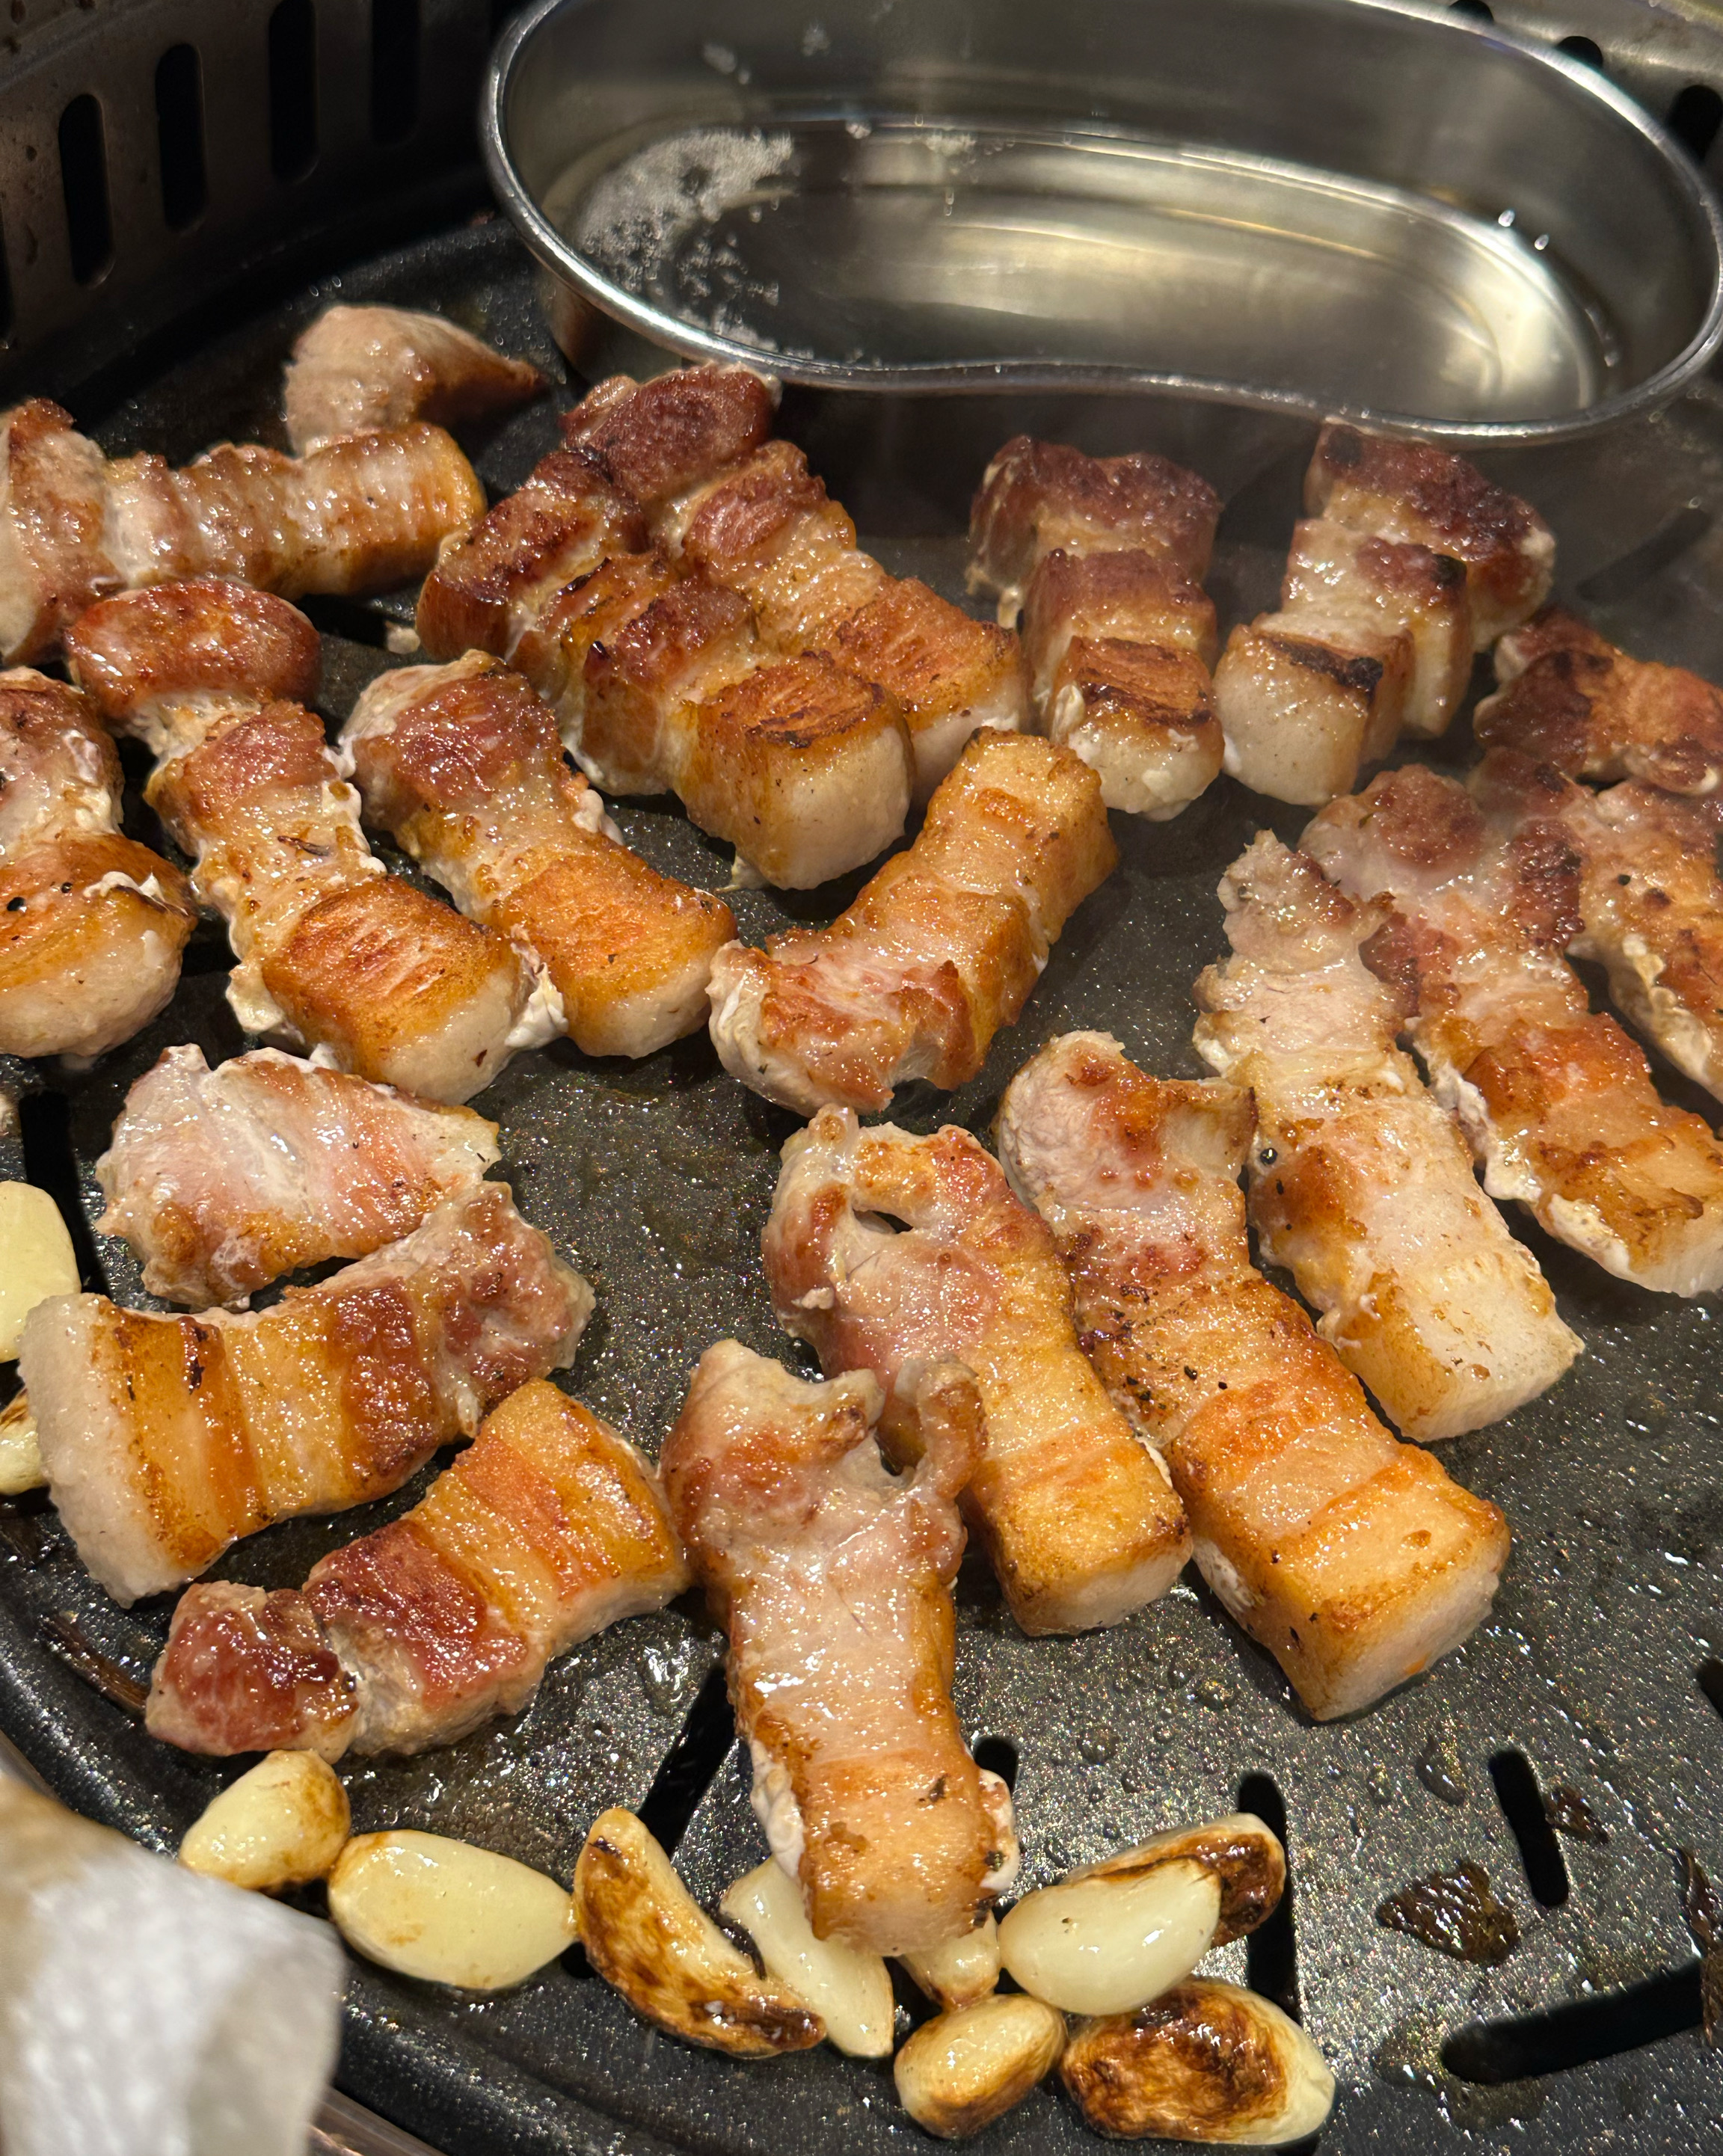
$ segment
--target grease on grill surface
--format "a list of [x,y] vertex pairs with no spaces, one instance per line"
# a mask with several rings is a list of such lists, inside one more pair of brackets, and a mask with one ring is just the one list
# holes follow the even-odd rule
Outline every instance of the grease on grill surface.
[[1457,1959],[1491,1966],[1503,1963],[1519,1941],[1519,1928],[1512,1910],[1495,1895],[1485,1869],[1474,1862],[1464,1860],[1450,1870],[1434,1871],[1382,1902],[1376,1910],[1377,1921],[1387,1928],[1408,1933],[1424,1944]]
[[1700,1975],[1702,2029],[1706,2042],[1715,2045],[1723,2020],[1723,1904],[1693,1850],[1683,1846],[1677,1853],[1681,1866],[1683,1917],[1701,1956]]
[[1586,1799],[1575,1789],[1560,1784],[1545,1792],[1543,1800],[1545,1815],[1552,1830],[1569,1837],[1599,1845],[1607,1845],[1610,1837]]

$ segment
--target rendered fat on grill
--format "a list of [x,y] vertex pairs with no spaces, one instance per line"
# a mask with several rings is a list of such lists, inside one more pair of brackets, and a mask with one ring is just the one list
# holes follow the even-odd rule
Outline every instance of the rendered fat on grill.
[[973,1371],[986,1412],[985,1457],[964,1495],[965,1511],[987,1550],[1013,1615],[1028,1633],[1072,1632],[1118,1621],[1167,1591],[1190,1553],[1183,1512],[1157,1458],[1136,1440],[1079,1349],[1073,1328],[1069,1286],[1045,1224],[1013,1195],[998,1164],[969,1134],[951,1127],[922,1139],[886,1124],[862,1129],[850,1112],[828,1107],[789,1142],[763,1248],[774,1307],[785,1328],[813,1345],[828,1374],[869,1369],[886,1390],[881,1438],[895,1459],[915,1452],[915,1386],[928,1362],[954,1358]]
[[77,690],[21,667],[0,673],[0,1054],[94,1057],[131,1036],[167,1006],[179,978],[181,955],[197,918],[192,891],[177,869],[118,830],[123,783],[117,757],[90,702]]
[[756,1754],[756,1799],[777,1860],[799,1882],[814,1933],[888,1955],[922,1951],[967,1933],[988,1897],[998,1835],[951,1701],[955,1627],[951,1589],[965,1540],[956,1499],[982,1458],[982,1404],[968,1373],[947,1364],[928,1368],[902,1406],[914,1419],[920,1450],[913,1471],[899,1479],[885,1471],[874,1440],[883,1395],[866,1372],[810,1383],[729,1340],[704,1355],[661,1458],[665,1486],[696,1576],[723,1613],[730,1636],[729,1681],[739,1725]]
[[1228,1085],[1161,1082],[1136,1068],[1107,1035],[1074,1033],[1053,1042],[1013,1081],[999,1111],[999,1155],[1013,1185],[1046,1219],[1072,1278],[1079,1338],[1121,1413],[1163,1455],[1190,1522],[1195,1560],[1212,1589],[1247,1632],[1275,1656],[1311,1713],[1322,1720],[1361,1710],[1460,1643],[1486,1615],[1510,1548],[1501,1512],[1453,1482],[1431,1454],[1396,1440],[1372,1412],[1361,1387],[1298,1304],[1265,1281],[1249,1260],[1244,1200],[1237,1182],[1256,1128],[1250,1095]]
[[403,1517],[320,1558],[300,1589],[265,1590],[222,1582],[196,1585],[182,1595],[152,1680],[146,1719],[152,1734],[188,1750],[221,1756],[254,1750],[305,1749],[332,1760],[346,1752],[408,1753],[454,1741],[496,1714],[520,1712],[531,1701],[551,1661],[623,1617],[660,1608],[689,1583],[687,1568],[653,1469],[614,1430],[546,1382],[524,1383],[490,1412],[474,1441]]
[[1210,1069],[1254,1094],[1259,1129],[1249,1165],[1249,1213],[1266,1261],[1287,1266],[1304,1297],[1323,1313],[1318,1328],[1407,1437],[1438,1440],[1497,1420],[1548,1388],[1580,1352],[1581,1342],[1560,1320],[1547,1283],[1477,1184],[1467,1143],[1396,1042],[1404,1009],[1359,954],[1387,920],[1384,908],[1356,904],[1329,882],[1315,862],[1264,833],[1229,870],[1220,887],[1233,957],[1198,979],[1196,1048]]
[[551,982],[568,1034],[587,1054],[645,1055],[697,1027],[705,1016],[711,960],[734,933],[734,918],[722,901],[660,874],[623,844],[597,793],[566,763],[553,713],[522,679],[476,651],[446,667],[403,669],[381,675],[360,697],[341,742],[369,814],[448,888],[462,912],[509,937]]
[[1723,1152],[1704,1119],[1661,1101],[1644,1054],[1612,1017],[1591,1012],[1587,993],[1562,953],[1581,931],[1578,862],[1561,824],[1514,813],[1495,829],[1463,786],[1419,766],[1380,776],[1364,793],[1330,804],[1305,833],[1304,848],[1351,898],[1382,901],[1395,911],[1367,953],[1367,963],[1397,982],[1408,1009],[1404,1028],[1427,1068],[1435,1096],[1456,1115],[1480,1162],[1490,1194],[1522,1202],[1548,1232],[1640,1286],[1693,1296],[1723,1285]]
[[447,428],[492,418],[542,393],[546,381],[537,367],[501,354],[479,337],[436,315],[381,305],[336,305],[325,308],[295,341],[284,380],[283,408],[289,439],[295,453],[301,455],[340,436],[427,422]]
[[831,928],[779,935],[762,952],[734,942],[718,955],[711,975],[711,1034],[726,1067],[759,1093],[808,1113],[828,1102],[860,1109],[887,1106],[897,1086],[919,1077],[949,1089],[975,1075],[999,1026],[1016,1021],[1069,917],[1117,864],[1098,778],[1071,752],[1034,737],[987,732],[977,736],[935,796],[915,844],[889,860]]
[[20,1360],[53,1499],[86,1565],[122,1604],[185,1584],[238,1539],[285,1517],[346,1508],[393,1491],[444,1443],[474,1430],[485,1413],[520,1384],[568,1363],[592,1306],[590,1289],[516,1214],[505,1188],[487,1183],[438,1208],[414,1233],[315,1286],[293,1289],[264,1313],[162,1317],[125,1310],[95,1294],[56,1297],[37,1306],[27,1322]]

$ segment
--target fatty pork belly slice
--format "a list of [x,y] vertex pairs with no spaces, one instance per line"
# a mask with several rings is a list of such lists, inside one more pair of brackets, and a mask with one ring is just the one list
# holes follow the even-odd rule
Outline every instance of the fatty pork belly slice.
[[999,1155],[1014,1188],[1042,1213],[1071,1275],[1079,1337],[1120,1413],[1165,1458],[1191,1524],[1195,1563],[1244,1630],[1274,1656],[1311,1714],[1323,1720],[1361,1710],[1460,1643],[1487,1614],[1510,1548],[1501,1512],[1452,1482],[1432,1454],[1397,1440],[1372,1412],[1361,1389],[1298,1304],[1265,1281],[1249,1260],[1245,1203],[1237,1181],[1256,1129],[1250,1094],[1222,1083],[1164,1083],[1136,1069],[1108,1035],[1076,1033],[1054,1041],[1013,1081],[999,1111]]
[[1273,799],[1313,808],[1351,789],[1361,767],[1387,755],[1404,722],[1412,679],[1413,647],[1408,634],[1368,632],[1325,613],[1292,611],[1263,615],[1233,629],[1214,673],[1214,696],[1225,742],[1224,769],[1244,784]]
[[117,596],[85,614],[67,638],[71,665],[111,724],[144,739],[158,759],[146,795],[194,862],[193,889],[226,920],[238,963],[228,998],[244,1029],[313,1045],[356,1074],[437,1100],[463,1101],[490,1081],[515,1050],[549,1036],[530,1003],[531,977],[511,946],[383,870],[360,833],[358,794],[341,778],[320,719],[298,700],[314,691],[320,660],[315,630],[284,601],[218,579]]
[[688,1570],[654,1471],[613,1429],[546,1382],[525,1383],[490,1413],[477,1437],[404,1517],[321,1558],[300,1589],[264,1590],[221,1582],[193,1585],[181,1599],[153,1676],[145,1719],[152,1735],[189,1751],[219,1756],[257,1750],[412,1753],[456,1740],[498,1713],[518,1713],[530,1703],[549,1663],[576,1644],[628,1615],[659,1609],[688,1584]]
[[849,1111],[828,1107],[789,1142],[762,1250],[778,1321],[815,1348],[828,1374],[869,1369],[886,1390],[882,1437],[894,1459],[915,1456],[916,1382],[931,1361],[960,1360],[974,1373],[986,1413],[985,1455],[963,1501],[1018,1625],[1028,1634],[1075,1631],[1116,1622],[1166,1592],[1190,1553],[1183,1513],[1157,1458],[1135,1438],[1076,1343],[1069,1284],[1044,1223],[1013,1195],[998,1164],[969,1134],[951,1127],[921,1139],[888,1124],[862,1128]]
[[1634,779],[1676,794],[1709,798],[1723,784],[1723,691],[1687,670],[1638,660],[1610,644],[1573,615],[1551,605],[1496,647],[1495,668],[1500,688],[1478,707],[1474,730],[1483,746],[1520,751],[1573,777],[1597,781]]
[[337,437],[423,421],[450,428],[495,416],[542,393],[546,379],[536,367],[508,357],[472,333],[433,314],[380,305],[336,305],[325,308],[296,340],[284,381],[283,408],[290,443],[300,455]]
[[1263,833],[1230,869],[1219,886],[1233,957],[1199,978],[1195,1045],[1210,1070],[1254,1094],[1259,1134],[1249,1163],[1249,1212],[1265,1262],[1286,1266],[1304,1297],[1322,1314],[1318,1328],[1406,1436],[1431,1442],[1499,1420],[1549,1388],[1581,1351],[1537,1266],[1478,1186],[1466,1142],[1396,1042],[1405,1014],[1400,1000],[1359,954],[1389,917],[1382,906],[1355,905],[1311,860]]
[[264,1048],[209,1068],[197,1045],[170,1047],[132,1086],[95,1174],[107,1203],[98,1230],[122,1238],[145,1262],[143,1284],[150,1292],[191,1307],[238,1303],[285,1273],[331,1260],[361,1258],[408,1234],[443,1200],[475,1186],[499,1158],[496,1127],[468,1109],[434,1104]]
[[874,1438],[883,1403],[879,1384],[861,1371],[826,1384],[800,1380],[731,1339],[705,1352],[663,1452],[663,1479],[696,1577],[723,1612],[730,1638],[729,1683],[739,1727],[755,1757],[755,1801],[775,1857],[800,1886],[814,1934],[885,1955],[926,1951],[968,1933],[990,1895],[1000,1837],[951,1700],[955,1626],[951,1589],[966,1541],[955,1498],[981,1460],[982,1405],[967,1371],[936,1364],[921,1375],[910,1403],[922,1450],[912,1470],[899,1478],[885,1471]]
[[1070,914],[1110,873],[1117,860],[1096,776],[1070,752],[1032,736],[980,733],[936,794],[914,844],[887,863],[830,928],[775,937],[762,952],[734,942],[718,955],[711,976],[711,1035],[726,1068],[758,1092],[806,1113],[827,1102],[860,1108],[885,1107],[897,1086],[919,1077],[950,1089],[978,1072],[996,1031],[1018,1018]]
[[347,1508],[394,1490],[445,1442],[475,1430],[484,1414],[520,1384],[567,1364],[592,1308],[591,1289],[518,1214],[504,1187],[487,1183],[441,1204],[414,1233],[316,1286],[292,1289],[264,1313],[162,1317],[123,1310],[99,1295],[60,1296],[38,1305],[27,1322],[20,1359],[53,1498],[86,1565],[122,1604],[184,1584],[239,1538],[283,1518]]
[[549,978],[567,1034],[588,1055],[646,1055],[698,1027],[706,1014],[708,978],[716,952],[734,936],[734,917],[721,900],[661,875],[622,843],[597,793],[565,762],[554,714],[523,680],[477,651],[446,667],[403,669],[380,675],[361,696],[341,741],[369,814],[446,887],[463,912],[510,938]]
[[712,364],[669,371],[643,382],[625,374],[607,377],[558,421],[564,444],[595,457],[619,490],[649,511],[660,511],[672,498],[756,451],[770,436],[780,393],[775,381],[740,364]]
[[121,590],[204,577],[229,578],[290,597],[386,588],[424,573],[445,539],[468,528],[485,510],[483,490],[455,443],[438,428],[416,425],[346,436],[296,459],[256,445],[220,444],[177,472],[153,454],[111,461],[74,429],[69,413],[36,398],[0,414],[0,658],[8,663],[51,655],[67,628],[95,601]]
[[1591,1013],[1587,992],[1562,954],[1580,927],[1576,856],[1560,824],[1521,817],[1497,834],[1464,787],[1419,766],[1380,777],[1364,794],[1331,804],[1306,830],[1304,848],[1349,896],[1395,909],[1367,962],[1400,981],[1409,1008],[1406,1029],[1429,1073],[1433,1091],[1468,1134],[1491,1196],[1522,1202],[1547,1232],[1590,1256],[1608,1271],[1648,1288],[1690,1296],[1723,1285],[1723,1151],[1703,1119],[1660,1101],[1644,1054],[1612,1017]]
[[1445,733],[1469,683],[1474,651],[1473,620],[1464,562],[1422,544],[1361,533],[1335,520],[1315,517],[1295,525],[1282,590],[1283,613],[1328,618],[1371,636],[1409,639],[1410,670],[1402,720],[1405,731],[1423,737]]
[[89,701],[79,690],[25,668],[0,672],[0,1053],[31,1057],[55,1055],[93,1058],[131,1037],[163,1009],[178,983],[182,952],[197,919],[194,895],[181,872],[118,829],[123,783],[116,752]]

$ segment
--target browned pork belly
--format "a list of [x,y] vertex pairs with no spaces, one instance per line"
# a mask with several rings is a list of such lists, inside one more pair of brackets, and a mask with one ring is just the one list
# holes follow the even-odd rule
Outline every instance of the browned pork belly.
[[895,1459],[915,1455],[915,1384],[929,1361],[959,1360],[974,1373],[986,1413],[985,1455],[964,1500],[1018,1623],[1028,1633],[1069,1632],[1117,1621],[1167,1591],[1190,1553],[1183,1513],[1159,1462],[1133,1435],[1079,1350],[1072,1326],[1070,1290],[1046,1224],[1013,1195],[998,1164],[968,1133],[950,1127],[925,1139],[887,1125],[861,1128],[850,1111],[828,1107],[790,1142],[762,1247],[775,1308],[785,1328],[813,1345],[828,1374],[869,1369],[886,1390],[881,1435]]
[[354,1072],[440,1101],[463,1101],[490,1081],[517,1048],[548,1039],[554,1029],[530,1003],[531,974],[510,944],[383,870],[360,832],[358,794],[341,779],[320,719],[300,701],[315,689],[320,652],[315,629],[283,601],[228,582],[208,580],[119,596],[89,610],[66,639],[72,667],[111,723],[144,739],[158,759],[146,794],[177,841],[194,860],[193,887],[226,921],[238,962],[228,997],[245,1029],[316,1045]]
[[95,1173],[108,1204],[97,1228],[124,1239],[145,1261],[144,1286],[152,1293],[192,1307],[238,1303],[283,1274],[331,1259],[359,1259],[410,1233],[444,1199],[476,1185],[499,1157],[495,1127],[468,1109],[438,1106],[267,1049],[234,1057],[211,1070],[197,1045],[172,1047],[134,1084]]
[[1254,1094],[1259,1132],[1249,1161],[1249,1209],[1264,1260],[1290,1270],[1301,1294],[1323,1314],[1318,1328],[1407,1436],[1438,1440],[1496,1420],[1547,1389],[1581,1351],[1535,1263],[1478,1187],[1468,1146],[1396,1041],[1406,1014],[1396,992],[1367,968],[1361,953],[1390,918],[1385,907],[1356,904],[1326,878],[1314,860],[1263,833],[1229,870],[1220,887],[1233,957],[1198,979],[1196,1046],[1209,1068]]
[[335,305],[324,309],[295,341],[284,382],[284,413],[289,439],[295,453],[302,455],[339,436],[403,427],[417,420],[451,427],[496,415],[541,393],[546,383],[538,367],[504,356],[476,336],[435,315],[381,305]]
[[949,1089],[977,1073],[997,1028],[1017,1019],[1069,916],[1117,863],[1097,777],[1069,752],[1034,737],[987,732],[977,736],[935,796],[915,844],[885,863],[849,910],[826,931],[795,931],[773,938],[763,952],[734,942],[719,954],[711,974],[711,1035],[727,1068],[760,1093],[808,1113],[828,1101],[865,1109],[888,1106],[895,1086],[921,1077]]
[[523,1710],[554,1657],[623,1617],[659,1608],[687,1584],[688,1572],[653,1470],[617,1432],[547,1382],[526,1383],[488,1415],[475,1440],[403,1517],[320,1558],[300,1589],[265,1590],[222,1582],[192,1586],[181,1599],[151,1686],[146,1723],[154,1735],[187,1750],[220,1756],[255,1750],[410,1753],[456,1740],[495,1715]]
[[418,425],[346,436],[297,459],[256,445],[220,444],[177,472],[153,454],[111,461],[74,429],[69,413],[36,398],[0,414],[0,660],[31,660],[52,654],[71,624],[97,600],[118,591],[199,578],[228,578],[290,597],[386,588],[423,573],[445,537],[465,529],[484,511],[483,490],[455,443],[438,428]]
[[508,937],[548,978],[565,1031],[587,1054],[644,1056],[698,1027],[706,1014],[708,979],[715,952],[734,935],[734,918],[721,900],[660,874],[622,843],[598,794],[565,760],[554,715],[526,681],[477,650],[448,666],[403,669],[380,675],[361,696],[341,739],[368,814],[447,888],[462,912]]
[[1348,896],[1393,909],[1367,961],[1398,986],[1407,1005],[1406,1030],[1428,1070],[1435,1096],[1457,1116],[1482,1167],[1486,1191],[1524,1204],[1548,1232],[1593,1258],[1604,1270],[1646,1287],[1690,1296],[1723,1286],[1723,1152],[1704,1119],[1660,1101],[1644,1054],[1612,1017],[1591,1012],[1587,992],[1562,953],[1581,931],[1578,861],[1560,823],[1509,813],[1505,829],[1495,830],[1460,783],[1417,766],[1380,776],[1364,793],[1331,803],[1307,829],[1302,844]]
[[0,1053],[33,1057],[57,1054],[92,1058],[129,1038],[165,1008],[178,980],[182,952],[197,920],[196,903],[186,879],[159,856],[118,831],[123,780],[113,746],[84,695],[31,670],[0,672]]
[[444,1203],[411,1235],[316,1286],[294,1289],[264,1313],[162,1317],[122,1309],[100,1295],[62,1296],[38,1305],[27,1322],[20,1359],[53,1498],[86,1565],[122,1604],[185,1584],[238,1538],[295,1515],[341,1510],[393,1491],[445,1442],[475,1430],[484,1414],[520,1384],[568,1363],[592,1306],[590,1288],[517,1214],[505,1188],[487,1183]]
[[1000,1157],[1013,1185],[1046,1219],[1072,1276],[1079,1337],[1115,1404],[1140,1435],[1163,1455],[1191,1525],[1194,1558],[1213,1590],[1247,1632],[1274,1655],[1312,1715],[1324,1720],[1362,1709],[1459,1644],[1486,1615],[1510,1548],[1502,1512],[1454,1483],[1430,1453],[1396,1440],[1372,1412],[1361,1387],[1297,1303],[1269,1284],[1250,1262],[1244,1200],[1237,1181],[1256,1129],[1251,1095],[1226,1084],[1164,1083],[1136,1068],[1107,1035],[1074,1033],[1053,1042],[1013,1081],[999,1111]]
[[924,1951],[968,1932],[1000,1877],[1000,1830],[951,1702],[955,1625],[951,1589],[966,1540],[955,1499],[981,1463],[982,1412],[973,1380],[957,1367],[936,1364],[922,1375],[910,1401],[920,1450],[912,1471],[900,1478],[885,1471],[874,1440],[883,1396],[864,1371],[824,1384],[801,1380],[731,1340],[706,1351],[661,1458],[670,1506],[698,1579],[721,1609],[730,1635],[729,1683],[739,1727],[754,1753],[754,1804],[776,1858],[800,1886],[814,1933],[888,1955]]

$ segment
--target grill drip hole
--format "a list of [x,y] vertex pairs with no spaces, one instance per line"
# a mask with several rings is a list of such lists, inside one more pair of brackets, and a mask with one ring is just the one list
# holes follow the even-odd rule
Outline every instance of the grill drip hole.
[[1602,71],[1604,68],[1604,59],[1602,49],[1593,39],[1581,33],[1565,37],[1556,41],[1556,49],[1583,64]]
[[420,40],[419,0],[373,0],[372,22],[371,126],[373,140],[382,146],[403,141],[413,132],[418,117]]
[[1505,1749],[1491,1756],[1488,1767],[1501,1810],[1515,1837],[1530,1890],[1542,1908],[1560,1907],[1569,1898],[1571,1886],[1563,1855],[1548,1818],[1536,1773],[1523,1752]]
[[1710,149],[1723,123],[1723,96],[1707,85],[1693,84],[1684,88],[1672,101],[1666,120],[1670,131],[1698,162],[1703,161]]
[[1488,3],[1488,0],[1449,0],[1449,12],[1484,22],[1495,23],[1494,9]]
[[79,285],[94,285],[110,270],[113,259],[111,223],[103,121],[100,107],[95,95],[85,92],[70,101],[62,113],[57,134],[72,275]]
[[1697,1672],[1695,1680],[1700,1691],[1720,1717],[1723,1717],[1723,1661],[1710,1657],[1702,1664]]
[[638,1815],[668,1854],[673,1854],[700,1801],[736,1744],[736,1731],[728,1695],[724,1664],[720,1661],[709,1672],[688,1712],[680,1732],[660,1765]]
[[67,1226],[77,1261],[81,1286],[86,1291],[105,1294],[109,1285],[83,1205],[79,1173],[71,1136],[69,1101],[57,1093],[31,1093],[18,1102],[25,1179],[52,1197]]
[[1447,2070],[1464,2081],[1490,2086],[1550,2076],[1645,2046],[1701,2026],[1701,1964],[1695,1961],[1638,1984],[1524,2016],[1466,2026],[1454,2032],[1442,2046],[1441,2060]]
[[317,157],[316,33],[314,0],[280,0],[269,18],[267,38],[271,167],[277,180],[290,184],[307,176]]
[[980,1737],[971,1746],[972,1755],[978,1767],[999,1776],[1008,1789],[1014,1789],[1018,1768],[1018,1749],[1009,1738],[990,1734]]
[[170,229],[182,231],[196,221],[207,205],[208,192],[205,156],[203,105],[199,54],[192,45],[182,43],[168,49],[158,63],[154,80],[162,214]]

